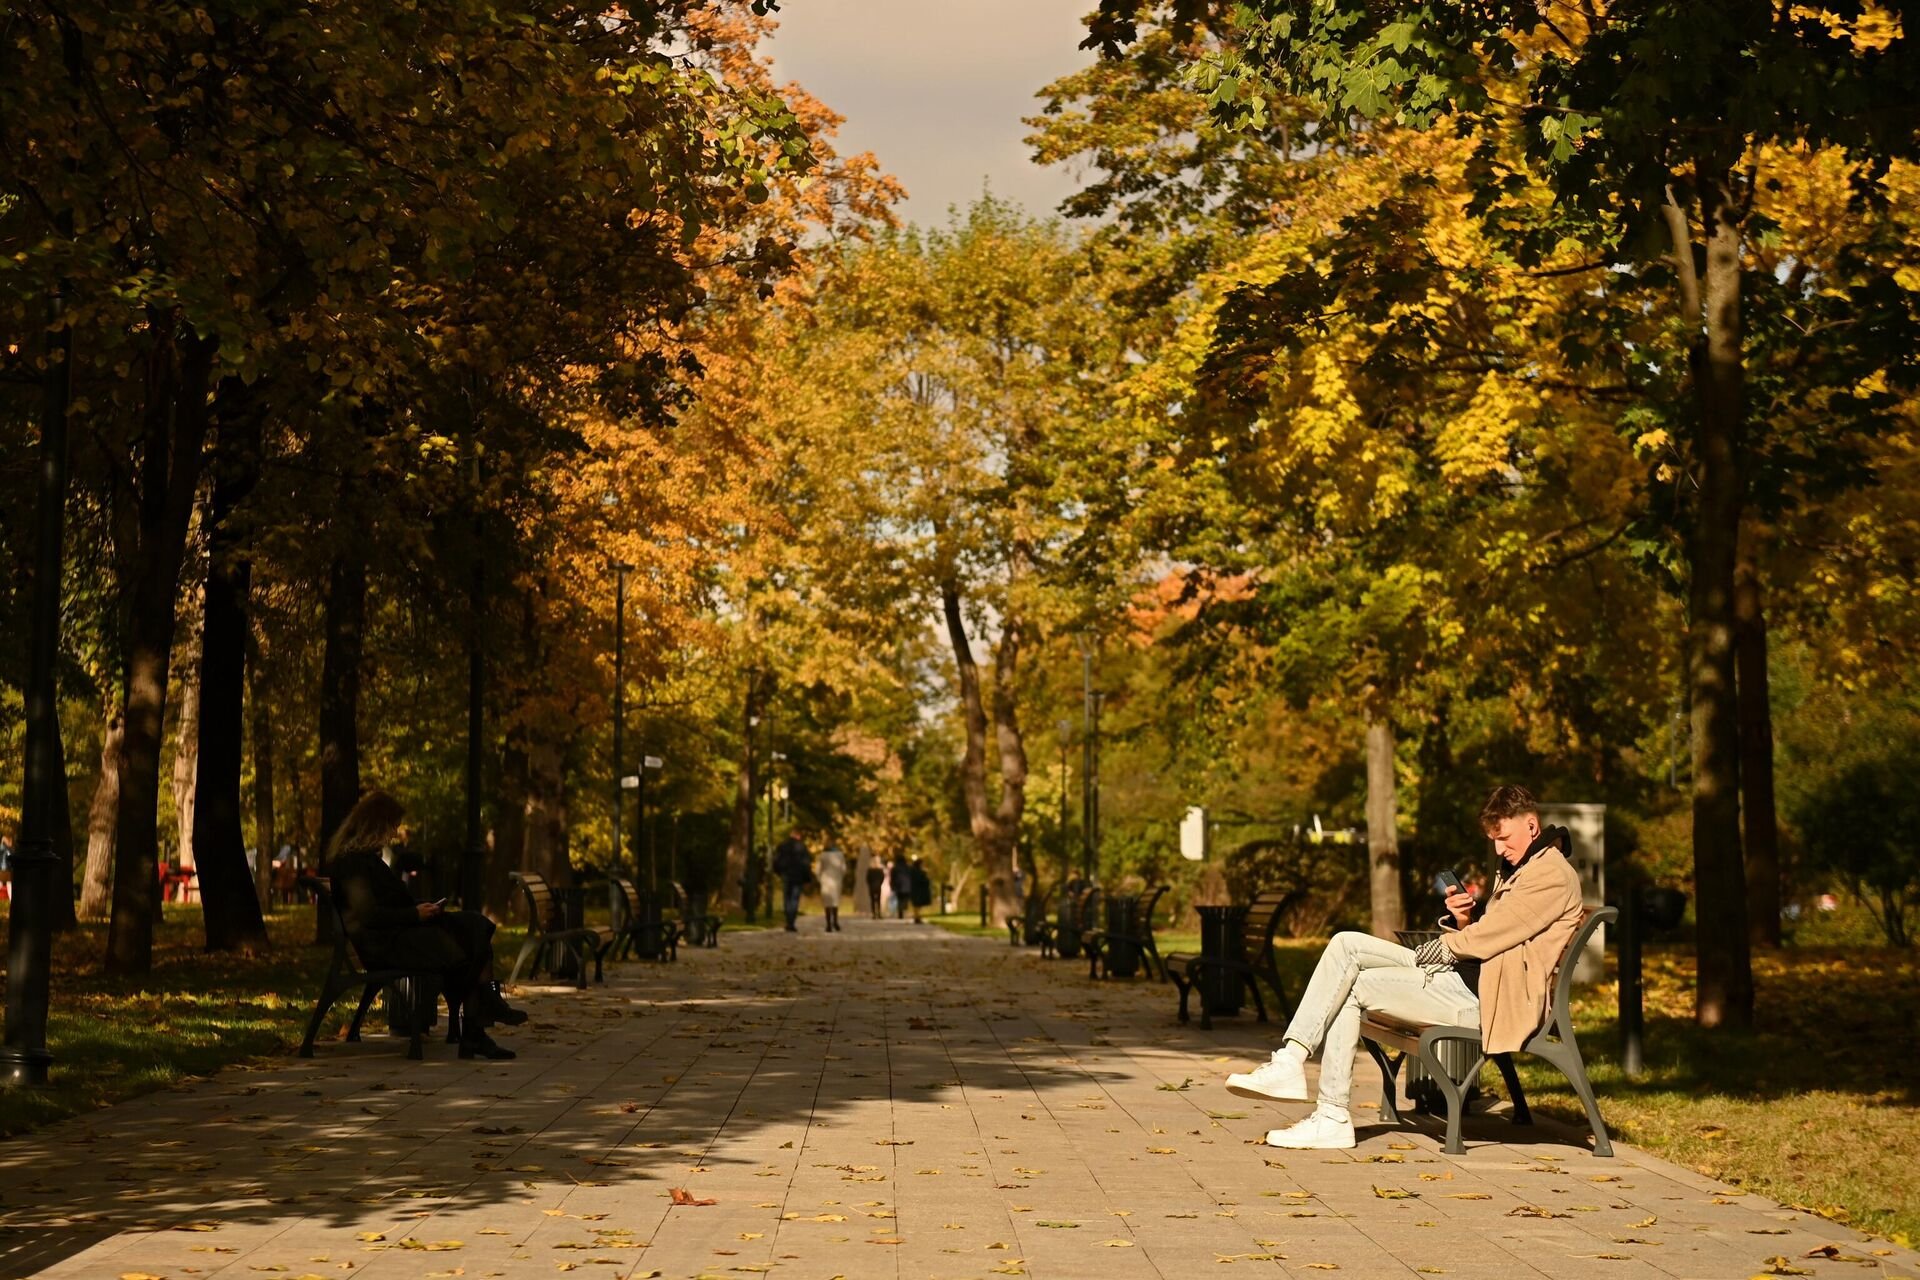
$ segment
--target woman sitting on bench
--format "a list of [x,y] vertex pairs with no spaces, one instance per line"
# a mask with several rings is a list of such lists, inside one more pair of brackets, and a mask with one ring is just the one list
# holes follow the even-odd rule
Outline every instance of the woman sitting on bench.
[[1303,1065],[1317,1049],[1321,1058],[1318,1103],[1307,1120],[1268,1133],[1267,1144],[1285,1149],[1352,1148],[1356,1141],[1348,1107],[1353,1062],[1364,1012],[1424,1025],[1479,1026],[1487,1054],[1518,1051],[1544,1020],[1554,965],[1580,925],[1583,907],[1578,874],[1556,843],[1564,829],[1541,830],[1536,799],[1523,786],[1496,787],[1481,812],[1481,823],[1503,863],[1489,900],[1480,904],[1461,888],[1445,898],[1449,916],[1441,920],[1443,935],[1416,951],[1357,931],[1336,934],[1320,958],[1280,1047],[1265,1065],[1227,1077],[1228,1090],[1242,1096],[1289,1101],[1308,1099]]
[[416,903],[405,883],[386,861],[387,850],[402,834],[405,808],[391,795],[375,788],[363,795],[332,838],[325,869],[351,941],[363,965],[369,968],[439,969],[451,1016],[460,1031],[460,1058],[512,1059],[514,1052],[495,1043],[485,1032],[493,1022],[517,1025],[526,1021],[526,1014],[507,1006],[493,977],[492,921],[477,911],[444,911],[440,903]]

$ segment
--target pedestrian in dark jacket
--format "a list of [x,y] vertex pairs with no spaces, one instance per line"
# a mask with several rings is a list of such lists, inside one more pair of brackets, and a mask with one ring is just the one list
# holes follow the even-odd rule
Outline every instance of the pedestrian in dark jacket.
[[877,920],[882,918],[882,909],[881,904],[882,890],[887,878],[887,869],[876,856],[869,860],[866,875],[866,885],[869,898],[871,917]]
[[905,920],[909,907],[912,891],[912,871],[905,856],[896,856],[891,862],[888,873],[888,886],[892,893],[897,918]]
[[916,924],[924,923],[921,912],[932,904],[931,881],[919,858],[915,856],[910,865],[910,892],[914,920]]
[[773,857],[773,872],[782,882],[784,893],[785,931],[796,931],[801,896],[812,875],[812,858],[802,839],[800,829],[794,828],[775,850]]
[[325,870],[352,944],[365,967],[439,970],[453,1026],[458,1030],[461,1058],[512,1059],[515,1053],[497,1044],[485,1032],[491,1023],[520,1024],[527,1015],[507,1006],[493,977],[492,922],[477,911],[444,911],[439,903],[417,903],[403,880],[386,861],[386,852],[402,830],[405,808],[392,796],[375,788],[362,797],[330,841]]

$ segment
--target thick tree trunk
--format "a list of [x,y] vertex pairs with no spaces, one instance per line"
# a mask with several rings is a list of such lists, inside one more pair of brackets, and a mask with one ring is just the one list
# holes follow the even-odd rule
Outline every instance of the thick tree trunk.
[[1765,947],[1780,947],[1782,886],[1774,780],[1774,743],[1771,720],[1767,633],[1757,551],[1752,536],[1743,536],[1735,580],[1736,657],[1740,747],[1739,769],[1751,943]]
[[56,712],[51,725],[58,784],[52,797],[53,810],[51,815],[55,862],[48,908],[51,928],[56,933],[69,932],[77,926],[74,877],[75,851],[71,797],[64,739]]
[[253,788],[252,792],[255,848],[254,891],[263,912],[270,907],[272,899],[273,858],[279,846],[274,790],[276,746],[268,676],[264,668],[261,644],[250,632],[246,644],[247,690],[250,744],[253,768]]
[[555,888],[571,884],[573,880],[566,829],[565,778],[565,744],[554,740],[536,738],[528,753],[528,799],[525,828],[526,837],[524,863],[527,869],[541,875]]
[[259,479],[260,433],[258,415],[244,403],[235,416],[222,423],[210,506],[199,688],[198,754],[192,828],[207,951],[264,951],[267,940],[260,899],[246,860],[241,797],[241,780],[245,735],[245,685],[251,564],[237,523],[237,508]]
[[496,821],[486,876],[487,901],[484,909],[496,920],[508,919],[517,906],[509,874],[524,868],[529,796],[529,759],[524,741],[517,730],[508,739],[502,754],[499,801],[496,806]]
[[1405,927],[1401,882],[1401,863],[1397,832],[1397,780],[1395,764],[1395,738],[1393,728],[1383,711],[1376,710],[1369,720],[1366,731],[1366,815],[1371,913],[1370,930],[1377,936],[1392,940],[1396,931]]
[[194,818],[197,798],[196,785],[199,761],[199,726],[200,715],[198,654],[187,655],[183,662],[183,674],[174,733],[171,785],[176,817],[176,861],[181,868],[190,869],[197,865],[194,837]]
[[157,831],[160,761],[181,564],[202,465],[214,344],[188,336],[174,352],[175,325],[170,317],[156,317],[154,350],[149,363],[143,452],[139,478],[139,543],[132,560],[134,576],[125,593],[129,603],[127,645],[123,669],[124,716],[123,760],[118,801],[115,868],[106,967],[111,974],[138,974],[150,971],[153,932],[157,916]]
[[[749,857],[752,838],[753,802],[755,782],[754,742],[755,738],[755,682],[750,678],[742,712],[742,758],[737,772],[730,832],[720,902],[725,903],[739,901],[744,915],[751,916],[757,904],[758,876],[749,874]],[[751,887],[755,896],[747,894]]]
[[[995,689],[996,728],[1004,786],[1010,791],[996,807],[988,793],[986,763],[989,722],[982,692],[979,671],[965,627],[961,595],[958,582],[950,578],[941,583],[943,614],[955,660],[959,696],[965,728],[965,747],[961,770],[962,788],[972,835],[991,890],[992,923],[997,927],[1022,908],[1012,888],[1012,860],[1018,817],[1024,800],[1025,760],[1016,726],[1011,724],[1012,662],[1017,662],[1017,628],[1010,626],[1001,643],[1016,645],[1016,653],[1002,673],[1006,680]],[[1002,698],[1008,700],[1006,727],[999,723]],[[1009,811],[1015,816],[1012,825],[1005,820]]]
[[[359,798],[361,788],[357,728],[367,586],[364,552],[360,546],[350,544],[338,553],[330,565],[324,627],[325,635],[320,702],[320,751],[321,823],[316,861],[324,867],[333,835]],[[315,910],[315,944],[332,942],[332,912]]]
[[1707,238],[1701,337],[1695,348],[1693,365],[1697,410],[1693,455],[1698,502],[1688,552],[1690,564],[1688,664],[1694,780],[1693,829],[1698,968],[1696,1019],[1703,1026],[1745,1028],[1752,1024],[1753,992],[1739,808],[1739,725],[1734,634],[1734,572],[1743,493],[1739,457],[1743,410],[1740,231],[1728,181],[1722,178],[1702,201]]
[[105,920],[110,912],[124,720],[116,704],[109,708],[106,720],[98,779],[89,805],[87,854],[79,912],[80,919],[91,921]]
[[324,625],[325,635],[320,703],[321,828],[319,838],[322,859],[336,829],[359,799],[361,788],[357,727],[367,591],[366,564],[362,548],[351,546],[340,551],[330,566]]

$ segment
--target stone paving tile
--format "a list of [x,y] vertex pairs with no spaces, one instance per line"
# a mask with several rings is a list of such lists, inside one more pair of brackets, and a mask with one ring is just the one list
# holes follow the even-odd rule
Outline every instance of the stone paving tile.
[[[1471,1277],[1475,1280],[1737,1280],[1829,1240],[1873,1265],[1800,1261],[1817,1275],[1920,1275],[1920,1259],[1838,1228],[1623,1147],[1612,1161],[1593,1158],[1583,1136],[1473,1117],[1465,1156],[1445,1157],[1433,1130],[1377,1124],[1377,1104],[1358,1110],[1361,1144],[1352,1152],[1277,1152],[1260,1144],[1266,1129],[1305,1115],[1306,1106],[1253,1103],[1227,1095],[1219,1078],[1265,1053],[1280,1028],[1223,1019],[1211,1033],[1175,1022],[1170,991],[1144,983],[1091,983],[1077,964],[906,924],[849,920],[844,935],[735,934],[672,965],[616,965],[605,987],[529,987],[518,994],[534,1020],[512,1036],[515,1063],[461,1063],[444,1044],[413,1064],[386,1038],[323,1045],[313,1061],[273,1060],[0,1143],[0,1276],[400,1280],[575,1275],[583,1280],[777,1275],[823,1280],[969,1280],[1003,1275],[1118,1280],[1241,1274]],[[1365,1062],[1356,1071],[1363,1098],[1376,1076]],[[675,1187],[714,1205],[674,1205]]]

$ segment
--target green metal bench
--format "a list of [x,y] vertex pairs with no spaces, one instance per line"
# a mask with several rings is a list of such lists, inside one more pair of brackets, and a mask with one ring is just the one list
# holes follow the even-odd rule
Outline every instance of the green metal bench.
[[1153,932],[1153,917],[1159,901],[1169,890],[1171,886],[1162,884],[1137,905],[1132,932],[1121,932],[1110,929],[1091,930],[1084,935],[1084,946],[1089,958],[1089,978],[1099,978],[1103,971],[1111,974],[1111,960],[1116,947],[1134,947],[1144,962],[1144,971],[1150,975],[1157,974],[1162,981],[1166,980],[1165,966],[1159,954]]
[[520,889],[528,910],[528,930],[509,979],[513,983],[519,982],[524,968],[529,979],[538,973],[544,962],[551,974],[556,970],[558,957],[570,953],[576,960],[575,972],[578,987],[587,986],[587,958],[593,959],[594,981],[604,982],[603,961],[615,938],[614,930],[607,927],[570,926],[565,923],[555,896],[543,877],[529,872],[513,872],[510,879]]
[[[1298,891],[1267,890],[1255,895],[1243,918],[1238,955],[1169,953],[1161,966],[1166,979],[1174,983],[1179,991],[1178,1019],[1185,1024],[1189,1019],[1189,996],[1205,979],[1219,986],[1242,981],[1252,994],[1260,1022],[1269,1021],[1261,989],[1262,981],[1271,989],[1282,1013],[1289,1017],[1293,1011],[1274,957],[1273,941],[1283,914],[1298,899]],[[1202,990],[1201,1028],[1210,1029],[1215,1002]]]
[[[1444,1152],[1459,1155],[1465,1150],[1460,1133],[1467,1089],[1486,1061],[1479,1027],[1421,1026],[1374,1012],[1363,1017],[1361,1039],[1383,1072],[1383,1115],[1397,1123],[1402,1119],[1396,1098],[1398,1070],[1410,1054],[1418,1058],[1447,1101]],[[1551,980],[1551,1002],[1547,1019],[1520,1050],[1552,1062],[1566,1077],[1584,1106],[1598,1156],[1612,1156],[1612,1148],[1576,1041],[1570,1006],[1574,966],[1570,961],[1582,951],[1594,931],[1617,917],[1617,908],[1589,909],[1560,957]],[[1509,1054],[1492,1055],[1512,1097],[1514,1125],[1531,1125],[1530,1111]],[[1471,1065],[1458,1079],[1446,1067],[1438,1046],[1448,1041],[1463,1042],[1476,1052]]]
[[666,918],[656,905],[649,918],[648,905],[631,880],[616,876],[609,879],[610,899],[615,929],[614,956],[616,960],[637,954],[645,958],[677,961],[677,949],[681,934],[680,922]]
[[[321,994],[298,1051],[299,1058],[313,1058],[315,1041],[327,1014],[340,998],[357,986],[362,989],[359,1002],[344,1039],[359,1043],[361,1026],[378,990],[406,981],[415,998],[407,1022],[409,1029],[408,1059],[423,1060],[423,1037],[421,1031],[430,1008],[420,994],[431,989],[426,980],[437,982],[443,977],[441,970],[369,967],[356,964],[357,957],[350,949],[346,926],[329,880],[306,874],[297,883],[314,895],[317,910],[330,913],[333,926],[334,949]],[[459,1011],[457,1003],[449,997],[449,1041],[458,1039]]]

